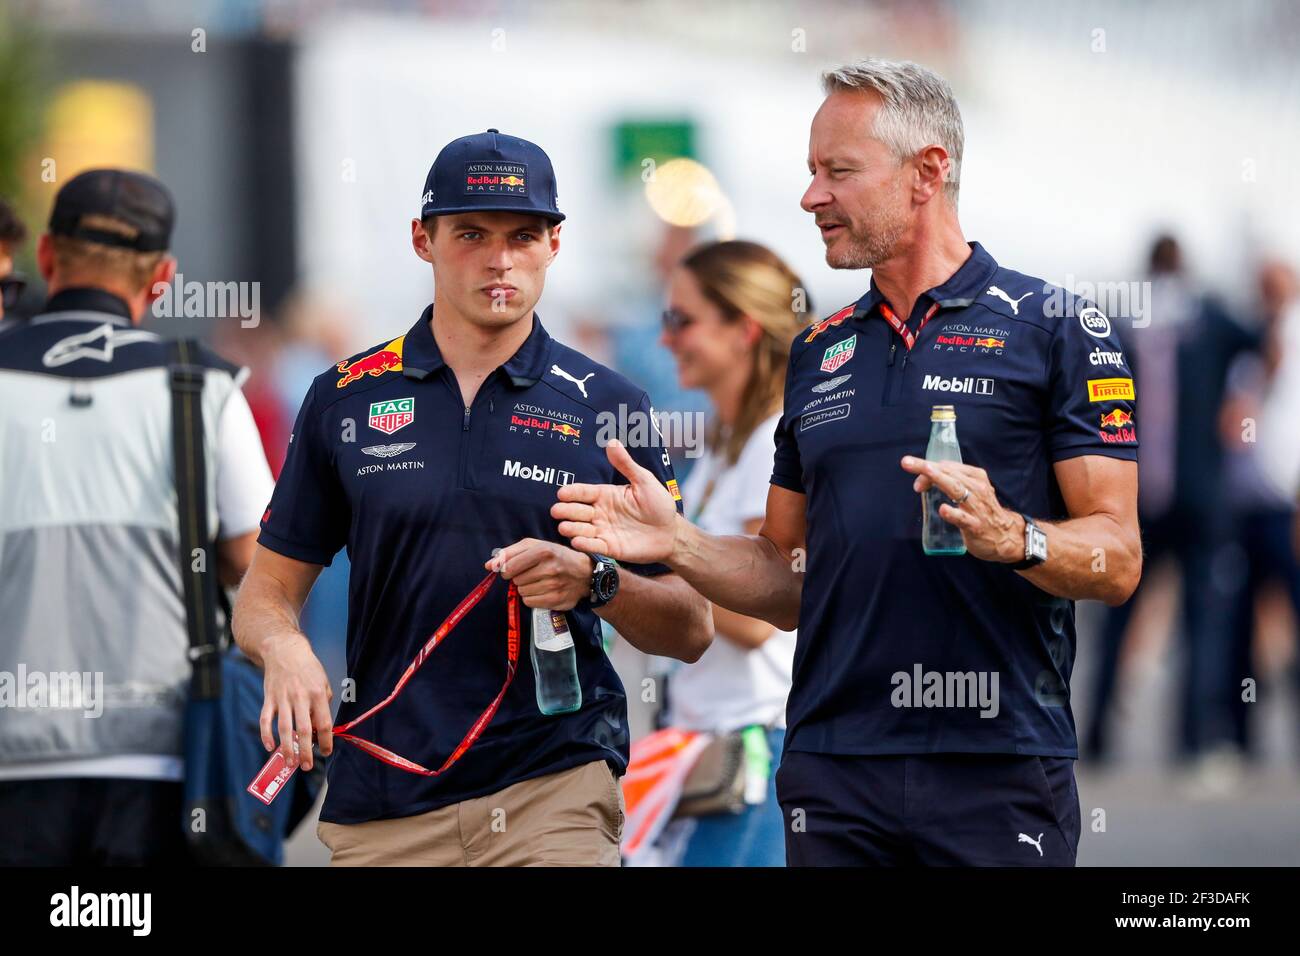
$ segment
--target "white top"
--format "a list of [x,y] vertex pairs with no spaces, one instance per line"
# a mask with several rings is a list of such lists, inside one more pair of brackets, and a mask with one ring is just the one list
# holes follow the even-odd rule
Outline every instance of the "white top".
[[1257,440],[1259,463],[1263,473],[1284,501],[1293,502],[1300,493],[1300,441],[1296,441],[1297,421],[1300,416],[1300,304],[1293,304],[1282,318],[1279,337],[1283,350],[1280,362],[1258,415]]
[[221,541],[258,530],[262,516],[270,501],[274,483],[252,412],[241,389],[236,389],[227,400],[218,424],[216,474],[216,499]]
[[[755,723],[784,727],[786,700],[790,689],[796,632],[776,631],[759,647],[746,650],[719,632],[698,663],[681,665],[672,672],[669,691],[672,725],[694,730],[726,733]],[[692,470],[682,489],[687,514],[700,528],[714,535],[743,534],[746,521],[764,518],[774,455],[774,434],[780,413],[758,424],[733,467],[727,468],[723,457],[706,451]],[[712,479],[713,487],[706,502],[703,496]]]
[[[269,502],[274,484],[252,413],[242,390],[236,388],[225,403],[218,423],[216,473],[216,508],[219,519],[219,537],[224,540],[257,530],[263,512]],[[121,754],[101,757],[5,764],[0,767],[0,780],[40,779],[78,777],[105,777],[178,781],[183,779],[183,760],[176,757],[139,754]]]

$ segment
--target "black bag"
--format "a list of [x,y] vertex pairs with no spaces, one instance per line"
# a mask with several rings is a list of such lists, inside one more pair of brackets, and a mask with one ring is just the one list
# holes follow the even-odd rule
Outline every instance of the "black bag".
[[[229,603],[217,580],[216,544],[207,537],[206,471],[202,395],[206,370],[190,361],[200,347],[195,339],[169,343],[169,369],[172,399],[174,461],[178,501],[180,558],[193,674],[184,716],[183,745],[185,771],[182,825],[194,860],[201,865],[280,865],[283,861],[283,842],[309,812],[324,783],[324,767],[318,759],[310,772],[301,769],[284,785],[288,791],[268,807],[245,790],[269,757],[261,743],[259,722],[263,701],[263,674],[228,637]],[[222,625],[217,622],[219,602],[225,611]]]

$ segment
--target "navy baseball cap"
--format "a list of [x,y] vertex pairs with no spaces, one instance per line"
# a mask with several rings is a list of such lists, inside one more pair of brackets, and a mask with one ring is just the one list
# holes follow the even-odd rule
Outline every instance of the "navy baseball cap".
[[[143,252],[168,250],[175,219],[175,207],[169,192],[159,180],[147,174],[117,169],[96,169],[81,173],[67,182],[56,195],[49,222],[50,233]],[[84,226],[81,219],[88,215],[97,215],[119,220],[134,230],[134,235],[128,236],[112,231]]]
[[547,154],[534,143],[489,129],[485,132],[456,139],[441,150],[426,178],[420,218],[471,211],[503,211],[538,215],[559,223],[566,218],[557,208],[557,192],[554,172]]

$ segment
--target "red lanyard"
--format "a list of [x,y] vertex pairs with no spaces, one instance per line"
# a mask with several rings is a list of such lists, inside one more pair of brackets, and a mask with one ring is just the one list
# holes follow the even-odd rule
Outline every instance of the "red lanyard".
[[516,673],[520,650],[520,627],[517,590],[513,580],[509,585],[507,599],[508,621],[507,650],[507,673],[500,692],[479,717],[439,769],[430,770],[373,742],[346,732],[385,708],[394,700],[432,652],[469,611],[482,599],[498,576],[495,571],[487,575],[452,611],[416,655],[387,697],[358,717],[332,729],[336,738],[347,740],[379,760],[404,771],[425,776],[436,776],[449,768],[472,746],[493,718]]
[[903,340],[906,347],[910,352],[915,343],[916,337],[939,308],[939,303],[933,303],[920,322],[915,334],[911,332],[903,321],[899,319],[887,303],[882,301],[879,305],[880,314]]

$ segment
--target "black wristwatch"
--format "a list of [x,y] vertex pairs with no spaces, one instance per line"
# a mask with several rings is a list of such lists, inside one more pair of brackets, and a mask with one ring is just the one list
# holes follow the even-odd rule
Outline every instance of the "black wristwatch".
[[1010,566],[1016,570],[1022,570],[1042,564],[1047,560],[1047,540],[1045,534],[1028,515],[1022,513],[1021,517],[1025,520],[1024,539],[1024,559]]
[[617,593],[619,585],[619,566],[615,560],[603,555],[593,554],[594,567],[592,573],[589,601],[592,608],[598,608],[603,606],[613,599]]

